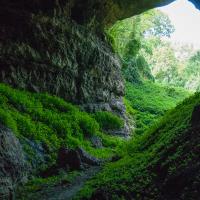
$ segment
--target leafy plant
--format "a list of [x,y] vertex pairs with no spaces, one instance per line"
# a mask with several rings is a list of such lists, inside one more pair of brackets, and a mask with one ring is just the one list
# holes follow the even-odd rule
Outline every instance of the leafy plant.
[[118,116],[113,114],[114,113],[108,112],[96,112],[94,116],[97,122],[99,123],[100,127],[104,130],[113,130],[122,128],[124,124],[122,118],[121,120]]

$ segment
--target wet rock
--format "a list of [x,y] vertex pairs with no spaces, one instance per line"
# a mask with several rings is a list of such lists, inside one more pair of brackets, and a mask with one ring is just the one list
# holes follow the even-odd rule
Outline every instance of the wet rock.
[[194,108],[192,115],[191,122],[191,123],[193,127],[198,126],[200,126],[200,105],[196,105]]
[[13,199],[14,197],[14,193],[15,187],[17,184],[26,180],[28,170],[28,166],[25,160],[23,151],[21,146],[18,140],[14,135],[11,130],[0,124],[0,199]]
[[102,143],[102,139],[100,137],[96,136],[92,136],[90,139],[91,143],[92,143],[93,147],[98,148],[102,148],[103,147]]

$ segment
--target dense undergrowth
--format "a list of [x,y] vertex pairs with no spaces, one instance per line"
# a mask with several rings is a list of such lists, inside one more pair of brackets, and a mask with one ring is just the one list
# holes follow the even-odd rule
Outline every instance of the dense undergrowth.
[[[55,162],[56,158],[57,150],[62,146],[70,148],[82,147],[91,154],[97,157],[108,157],[112,155],[116,146],[120,143],[121,139],[117,137],[113,137],[103,133],[102,129],[106,130],[108,127],[108,120],[109,122],[109,129],[115,129],[120,128],[124,125],[121,119],[111,113],[105,112],[101,112],[94,114],[89,114],[80,110],[78,107],[66,102],[60,98],[46,94],[35,93],[31,93],[14,89],[4,84],[0,84],[0,122],[11,128],[18,138],[22,141],[29,141],[34,142],[37,144],[41,144],[44,148],[49,157],[48,158],[49,163]],[[93,148],[90,139],[93,135],[99,136],[102,140],[104,148],[98,149]],[[24,145],[25,152],[31,157],[35,158],[28,145]]]
[[135,119],[136,129],[136,134],[143,134],[145,130],[146,130],[157,120],[161,117],[170,109],[174,108],[178,103],[182,101],[187,97],[189,97],[192,93],[188,91],[181,88],[165,86],[151,82],[152,81],[143,81],[145,82],[137,83],[133,83],[127,82],[126,85],[126,102],[130,104],[132,110],[131,112]]
[[111,199],[116,200],[120,199],[151,200],[183,200],[181,199],[193,200],[199,198],[200,174],[199,148],[200,140],[199,128],[191,128],[191,117],[194,107],[200,103],[200,93],[198,93],[193,96],[185,100],[174,109],[170,110],[164,117],[141,136],[136,137],[127,143],[122,149],[121,153],[124,157],[119,161],[107,165],[100,174],[87,183],[77,198],[78,199],[89,199],[93,193],[93,199]]

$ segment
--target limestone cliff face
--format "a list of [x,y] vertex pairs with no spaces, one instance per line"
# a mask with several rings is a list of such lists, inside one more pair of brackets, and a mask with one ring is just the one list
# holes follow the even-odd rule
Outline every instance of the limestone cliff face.
[[5,34],[4,39],[1,44],[0,55],[0,65],[1,69],[0,74],[0,80],[19,88],[31,90],[37,92],[48,92],[62,97],[70,101],[80,104],[86,103],[107,102],[111,99],[119,97],[123,95],[123,86],[122,77],[120,73],[120,64],[118,59],[112,52],[109,46],[104,42],[94,35],[88,30],[76,24],[65,21],[65,19],[55,19],[45,16],[34,16],[24,28],[24,32],[17,33],[13,32],[11,36]]
[[[25,9],[14,7],[15,12],[9,7],[8,11],[3,13],[5,20],[1,21],[0,40],[0,81],[18,88],[24,89],[36,92],[45,92],[62,97],[67,100],[80,105],[85,109],[92,112],[98,110],[103,110],[112,111],[118,114],[126,120],[125,112],[125,108],[122,101],[122,97],[124,94],[124,85],[122,76],[120,72],[121,68],[119,59],[112,51],[111,47],[107,44],[103,36],[99,37],[87,27],[80,25],[66,17],[64,13],[57,8],[53,13],[46,13],[45,11],[38,13],[30,12],[28,7],[21,16],[19,11]],[[128,129],[118,132],[118,134],[128,135]]]
[[22,182],[27,178],[27,172],[28,166],[25,160],[25,157],[21,146],[18,140],[14,135],[11,130],[8,129],[0,124],[0,161],[1,159],[0,166],[0,199],[14,199],[14,190],[17,183]]

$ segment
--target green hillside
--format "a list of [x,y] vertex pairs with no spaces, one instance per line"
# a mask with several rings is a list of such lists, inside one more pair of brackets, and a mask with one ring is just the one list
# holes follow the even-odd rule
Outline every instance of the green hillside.
[[[89,181],[80,194],[79,198],[87,197],[88,200],[93,193],[93,199],[110,199],[116,200],[121,199],[128,199],[143,200],[141,199],[154,200],[158,199],[161,200],[179,200],[183,199],[192,200],[199,198],[200,174],[199,148],[200,140],[199,127],[191,127],[191,117],[194,107],[200,104],[200,94],[198,93],[193,96],[185,100],[174,109],[168,112],[158,123],[153,126],[142,136],[134,138],[129,144],[124,146],[122,154],[124,155],[123,159],[111,164],[108,164],[101,173],[96,176],[93,180]],[[103,196],[100,198],[100,194]]]
[[137,134],[141,134],[151,126],[158,118],[162,116],[170,109],[174,108],[178,103],[182,101],[187,97],[189,97],[192,93],[188,92],[188,91],[181,88],[179,88],[168,86],[164,86],[148,81],[144,81],[144,82],[137,84],[139,83],[131,83],[127,82],[126,85],[126,97],[125,95],[126,100],[125,102],[129,104],[133,109],[134,110],[132,114],[135,119],[136,127],[136,132]]
[[[109,129],[115,129],[123,126],[122,120],[111,113],[105,112],[99,112],[95,114],[89,114],[80,110],[78,107],[66,102],[60,98],[46,94],[37,93],[30,93],[26,91],[22,91],[15,89],[3,84],[0,84],[0,122],[13,130],[16,135],[21,141],[28,140],[32,141],[37,144],[42,144],[45,148],[48,155],[48,163],[51,164],[55,162],[57,154],[57,151],[61,146],[71,148],[82,147],[94,156],[101,157],[107,157],[112,155],[116,146],[122,140],[115,137],[113,137],[103,133],[102,129],[106,129],[109,121]],[[104,148],[98,149],[93,148],[90,139],[93,135],[100,137],[102,140]],[[30,151],[29,145],[25,144],[24,148],[31,160],[37,159],[32,151]]]

